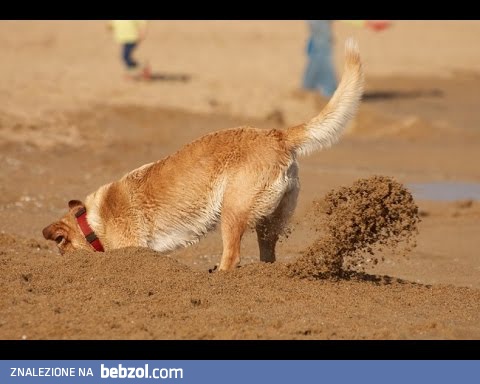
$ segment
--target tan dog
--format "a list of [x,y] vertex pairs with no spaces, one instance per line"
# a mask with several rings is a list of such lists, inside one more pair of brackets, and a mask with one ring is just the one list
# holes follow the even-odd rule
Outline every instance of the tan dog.
[[130,246],[148,247],[161,252],[196,243],[220,222],[223,244],[223,251],[219,270],[230,270],[239,264],[241,238],[248,226],[254,226],[257,232],[261,261],[274,262],[276,243],[288,219],[294,211],[299,190],[297,156],[330,146],[337,141],[345,127],[356,111],[363,92],[363,74],[358,48],[352,39],[346,43],[346,61],[343,77],[334,95],[319,115],[307,123],[282,130],[266,130],[249,127],[232,128],[208,134],[187,145],[172,155],[134,170],[117,181],[105,185],[86,197],[85,204],[76,200],[69,201],[69,212],[58,221],[44,228],[44,238],[56,241],[62,254],[77,249],[96,250],[101,251]]

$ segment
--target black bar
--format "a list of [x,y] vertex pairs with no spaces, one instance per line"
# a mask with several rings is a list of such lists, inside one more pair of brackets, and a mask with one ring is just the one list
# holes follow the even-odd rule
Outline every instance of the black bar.
[[113,341],[59,341],[55,340],[37,341],[8,341],[0,341],[0,355],[1,359],[24,360],[148,360],[278,360],[431,360],[480,360],[480,341],[441,341],[372,341],[296,341],[292,340],[280,341],[247,341],[212,340],[126,341],[121,340]]

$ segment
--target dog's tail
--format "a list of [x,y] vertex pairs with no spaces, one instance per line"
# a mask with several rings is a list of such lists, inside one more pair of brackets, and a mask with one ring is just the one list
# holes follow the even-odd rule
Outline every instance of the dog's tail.
[[364,79],[358,45],[352,38],[348,38],[345,44],[345,55],[346,53],[344,73],[338,87],[330,100],[318,116],[306,123],[286,129],[286,141],[295,153],[305,155],[319,149],[326,148],[337,142],[349,120],[353,117],[357,110],[362,96]]

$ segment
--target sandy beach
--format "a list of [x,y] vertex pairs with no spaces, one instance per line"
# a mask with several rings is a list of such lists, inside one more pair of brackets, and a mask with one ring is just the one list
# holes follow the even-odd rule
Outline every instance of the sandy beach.
[[[2,45],[0,101],[0,339],[480,339],[480,193],[475,192],[480,184],[480,109],[477,101],[480,94],[480,51],[476,39],[480,32],[480,21],[396,21],[391,28],[378,34],[340,22],[335,22],[335,60],[340,76],[343,64],[343,41],[353,35],[359,42],[366,75],[366,90],[359,112],[339,143],[330,149],[299,159],[301,190],[297,208],[290,225],[289,236],[279,243],[276,264],[260,264],[255,233],[249,231],[242,241],[242,266],[231,273],[208,273],[219,262],[223,244],[218,230],[195,245],[163,255],[144,248],[126,248],[100,254],[79,251],[61,257],[54,244],[43,239],[42,229],[65,213],[69,199],[82,199],[102,185],[115,180],[135,168],[169,155],[199,136],[219,129],[248,125],[264,128],[282,128],[310,120],[328,101],[316,94],[299,89],[305,64],[306,23],[300,21],[150,21],[148,37],[136,53],[139,59],[150,63],[155,79],[148,81],[125,81],[118,48],[107,30],[105,21],[0,21],[0,41]],[[349,279],[302,278],[285,273],[289,264],[299,259],[322,231],[312,216],[313,208],[328,192],[375,175],[392,177],[411,191],[419,208],[417,246],[405,255],[385,249],[375,251],[381,262],[367,267],[365,274]],[[447,185],[453,186],[450,199],[438,198]],[[421,194],[421,185],[434,186],[433,192]]]

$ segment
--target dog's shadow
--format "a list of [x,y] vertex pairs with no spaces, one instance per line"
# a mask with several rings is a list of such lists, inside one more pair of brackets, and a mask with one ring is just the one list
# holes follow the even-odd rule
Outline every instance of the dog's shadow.
[[428,90],[413,90],[409,91],[391,90],[383,90],[369,91],[365,92],[362,99],[367,102],[371,102],[388,100],[401,99],[430,98],[440,98],[444,96],[444,91],[437,89],[430,89]]

